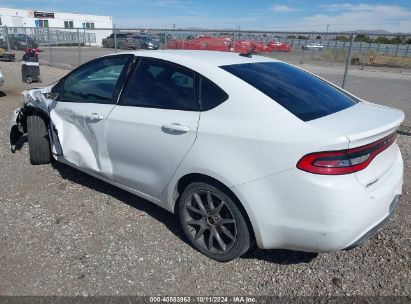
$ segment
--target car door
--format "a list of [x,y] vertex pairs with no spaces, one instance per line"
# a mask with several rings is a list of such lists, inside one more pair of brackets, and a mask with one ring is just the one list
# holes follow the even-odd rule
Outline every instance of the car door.
[[140,59],[123,92],[118,105],[113,110],[108,119],[107,126],[107,147],[113,170],[113,177],[117,182],[151,196],[157,197],[163,191],[181,162],[195,141],[199,119],[199,105],[196,90],[195,73],[183,67],[163,60],[148,58]]
[[58,101],[50,114],[53,122],[59,132],[58,137],[64,158],[69,162],[84,169],[90,170],[111,178],[111,168],[105,142],[105,130],[107,118],[114,107],[120,90],[125,78],[126,71],[132,59],[132,55],[117,55],[100,58],[82,66],[71,73],[62,80]]

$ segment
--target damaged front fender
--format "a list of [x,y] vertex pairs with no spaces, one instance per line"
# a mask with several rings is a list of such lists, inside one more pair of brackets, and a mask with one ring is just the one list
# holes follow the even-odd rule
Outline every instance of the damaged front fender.
[[[56,83],[44,88],[27,90],[22,93],[22,106],[13,111],[11,119],[9,140],[10,138],[11,151],[14,153],[22,140],[24,135],[27,133],[27,117],[35,114],[43,117],[43,118],[49,126],[49,132],[54,129],[51,126],[52,123],[50,119],[50,111],[55,107],[56,101],[54,100],[51,92]],[[53,139],[57,138],[50,133],[50,139],[53,152],[57,152],[56,143]]]
[[[111,164],[109,159],[104,137],[106,119],[116,104],[104,104],[81,102],[69,102],[59,101],[57,94],[53,91],[58,91],[56,86],[58,82],[47,87],[39,89],[33,89],[23,92],[23,101],[22,106],[14,111],[12,115],[10,133],[10,139],[11,149],[14,153],[21,145],[19,143],[24,142],[24,136],[27,132],[27,117],[34,115],[41,116],[45,122],[48,128],[51,152],[53,156],[56,160],[64,160],[77,167],[90,170],[108,177],[112,176]],[[101,119],[95,119],[96,113],[101,116]]]

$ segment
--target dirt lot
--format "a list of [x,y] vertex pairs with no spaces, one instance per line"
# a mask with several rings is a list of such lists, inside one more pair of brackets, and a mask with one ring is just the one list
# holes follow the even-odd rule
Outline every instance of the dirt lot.
[[[411,136],[399,135],[398,142],[402,151],[405,163],[404,193],[396,213],[392,220],[363,246],[354,250],[319,255],[281,250],[258,250],[230,263],[217,263],[196,252],[186,243],[175,216],[141,199],[61,164],[31,166],[28,160],[27,145],[13,155],[9,150],[8,136],[10,113],[20,105],[20,93],[24,88],[37,86],[20,83],[19,63],[2,63],[1,68],[7,79],[0,102],[0,295],[245,295],[411,295],[411,271],[410,263],[411,241],[411,170]],[[41,66],[44,83],[50,83],[68,71]]]

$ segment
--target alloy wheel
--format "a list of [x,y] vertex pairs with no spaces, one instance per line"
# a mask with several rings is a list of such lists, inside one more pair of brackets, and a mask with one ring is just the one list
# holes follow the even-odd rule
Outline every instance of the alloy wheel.
[[188,231],[188,235],[192,242],[196,243],[205,250],[214,254],[223,253],[229,251],[235,243],[237,236],[237,226],[232,212],[224,200],[216,194],[210,191],[204,190],[197,190],[190,195],[184,202],[183,221]]

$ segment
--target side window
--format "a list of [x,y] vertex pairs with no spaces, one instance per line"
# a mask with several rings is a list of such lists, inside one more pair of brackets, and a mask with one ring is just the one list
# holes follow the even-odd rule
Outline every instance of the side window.
[[113,99],[116,86],[122,72],[129,58],[128,56],[116,56],[101,59],[85,65],[85,66],[75,71],[65,79],[61,95],[61,100],[69,102],[96,103],[104,103],[109,104],[114,103]]
[[188,110],[199,111],[199,104],[196,97],[195,88],[195,76],[194,72],[175,64],[160,60],[154,59],[141,59],[132,77],[131,78],[120,103],[124,105],[133,106],[159,108],[182,110]]
[[224,101],[228,99],[228,94],[215,84],[206,78],[205,77],[201,77],[200,92],[200,98],[201,110],[208,110],[213,108],[224,102]]

